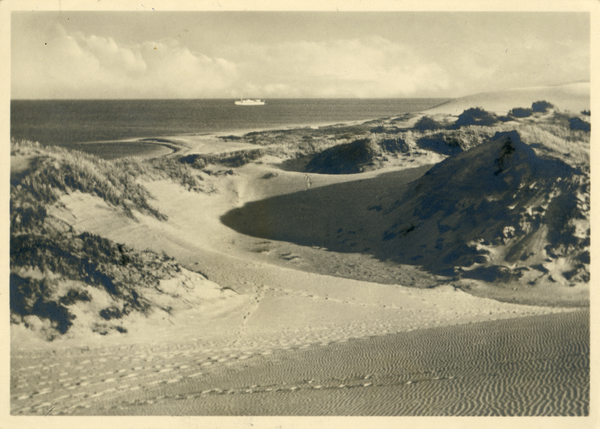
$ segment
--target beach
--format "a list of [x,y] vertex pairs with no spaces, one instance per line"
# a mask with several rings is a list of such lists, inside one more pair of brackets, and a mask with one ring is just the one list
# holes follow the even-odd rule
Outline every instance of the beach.
[[[179,264],[175,273],[147,298],[156,306],[146,314],[134,313],[102,322],[108,331],[98,331],[98,309],[121,301],[97,294],[100,307],[81,301],[73,305],[74,323],[66,334],[49,342],[41,333],[49,327],[40,322],[36,332],[19,323],[11,326],[11,415],[398,415],[543,416],[589,415],[589,284],[572,275],[564,279],[555,273],[569,272],[572,258],[539,259],[545,270],[526,269],[523,257],[510,269],[526,271],[525,280],[492,284],[473,277],[452,277],[411,261],[427,260],[427,254],[386,260],[372,248],[379,245],[387,252],[395,242],[379,238],[390,230],[386,211],[395,216],[396,202],[433,167],[452,158],[440,151],[411,146],[409,153],[377,154],[359,174],[322,174],[305,169],[314,154],[354,139],[340,135],[383,127],[388,134],[413,126],[424,115],[455,120],[469,99],[456,101],[422,113],[361,123],[250,133],[163,137],[150,141],[170,148],[161,158],[203,163],[201,169],[192,171],[196,184],[187,186],[150,173],[134,180],[148,192],[148,204],[164,216],[162,220],[129,204],[133,214],[97,195],[72,188],[46,209],[55,222],[137,250],[167,255]],[[35,157],[24,152],[10,157],[14,174],[24,174],[35,165]],[[477,105],[495,112],[512,101],[508,93],[500,103],[498,95],[476,98]],[[560,100],[572,94],[570,108],[586,109],[578,87],[560,90]],[[528,131],[546,116],[517,124],[524,142]],[[319,148],[305,156],[289,155],[300,143]],[[572,156],[572,165],[589,165],[589,152]],[[516,124],[505,122],[489,133],[509,132]],[[512,250],[490,252],[490,258],[502,258]],[[539,90],[529,97],[553,96],[554,92]],[[511,246],[511,236],[506,235],[501,245]],[[430,241],[413,241],[422,247]]]

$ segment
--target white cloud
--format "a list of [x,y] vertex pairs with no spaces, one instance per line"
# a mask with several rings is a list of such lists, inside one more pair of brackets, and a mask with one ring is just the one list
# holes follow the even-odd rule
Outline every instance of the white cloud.
[[576,46],[569,42],[554,44],[532,37],[524,41],[498,40],[493,43],[483,41],[451,45],[425,46],[396,42],[377,36],[346,40],[342,39],[317,42],[298,41],[222,46],[216,58],[195,51],[171,38],[126,45],[109,37],[78,33],[68,34],[61,26],[54,26],[45,36],[46,44],[39,43],[40,38],[33,37],[13,52],[12,85],[14,98],[203,98],[242,97],[421,97],[456,96],[485,91],[568,82],[589,78],[589,46]]
[[444,70],[434,62],[424,60],[407,48],[378,37],[357,40],[339,40],[327,42],[293,42],[270,45],[247,45],[229,50],[225,55],[229,58],[238,58],[240,68],[249,81],[246,85],[267,90],[276,87],[286,91],[280,94],[281,97],[301,97],[305,96],[326,97],[344,97],[348,96],[369,97],[396,97],[431,94],[448,86],[449,80]]
[[94,35],[68,34],[58,25],[44,45],[29,45],[27,51],[13,53],[13,98],[188,98],[217,97],[228,88],[237,73],[235,65],[222,59],[208,57],[192,52],[174,40],[164,40],[128,46],[117,43],[113,39]]

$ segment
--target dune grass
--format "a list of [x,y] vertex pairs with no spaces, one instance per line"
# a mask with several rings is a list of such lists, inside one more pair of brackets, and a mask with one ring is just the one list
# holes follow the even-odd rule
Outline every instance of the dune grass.
[[574,167],[579,167],[589,172],[590,162],[590,133],[580,130],[572,130],[568,127],[563,125],[550,123],[538,123],[536,124],[526,124],[519,126],[518,131],[522,137],[523,141],[544,152],[543,154],[555,157],[560,157],[565,162]]
[[60,147],[52,146],[44,147],[29,141],[11,141],[11,156],[26,156],[33,157],[33,164],[29,170],[23,174],[15,174],[11,179],[11,213],[16,213],[20,207],[56,203],[62,193],[77,191],[98,196],[110,204],[122,208],[128,215],[132,215],[131,209],[134,208],[143,213],[149,214],[159,219],[166,218],[149,204],[150,196],[147,190],[135,181],[136,176],[126,169],[120,168],[120,165],[79,151],[70,151]]
[[[112,162],[80,152],[56,147],[44,147],[28,141],[12,141],[11,155],[31,158],[30,168],[11,174],[10,225],[10,300],[11,322],[28,326],[34,316],[49,322],[49,327],[44,334],[48,340],[67,332],[73,324],[74,316],[68,307],[80,301],[88,301],[92,298],[86,291],[87,286],[99,289],[108,295],[112,304],[101,309],[96,316],[100,320],[118,319],[134,311],[146,313],[152,305],[144,297],[144,289],[158,287],[160,280],[174,277],[182,269],[172,258],[149,251],[139,252],[125,246],[86,232],[78,233],[68,224],[48,214],[48,207],[60,203],[60,196],[77,191],[97,196],[134,218],[132,209],[153,216],[160,220],[167,220],[165,216],[149,204],[150,196],[147,190],[135,181],[138,176],[160,168],[134,159]],[[173,162],[163,160],[159,166],[169,165]],[[164,175],[175,175],[162,169]],[[71,283],[70,288],[65,289],[65,283]]]

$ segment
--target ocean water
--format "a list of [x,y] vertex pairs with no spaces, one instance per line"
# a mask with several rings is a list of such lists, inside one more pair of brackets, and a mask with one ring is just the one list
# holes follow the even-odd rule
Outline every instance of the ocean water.
[[315,125],[386,117],[424,110],[443,103],[447,99],[267,99],[265,106],[236,106],[233,99],[202,99],[198,100],[11,100],[11,138],[37,141],[44,145],[54,145],[83,150],[110,159],[134,155],[141,155],[156,150],[156,145],[121,141],[127,139],[171,136],[219,132],[283,128],[304,125]]

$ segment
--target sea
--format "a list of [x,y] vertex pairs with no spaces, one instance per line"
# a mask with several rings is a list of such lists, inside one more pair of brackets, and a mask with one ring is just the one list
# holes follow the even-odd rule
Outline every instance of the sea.
[[397,98],[393,99],[267,99],[264,106],[236,106],[233,99],[137,100],[11,100],[11,138],[36,141],[43,145],[53,145],[85,151],[105,159],[113,159],[130,156],[145,156],[156,150],[156,144],[132,141],[136,139],[168,137],[186,135],[278,129],[311,125],[321,125],[396,116],[405,113],[422,111],[443,103],[449,99],[429,98]]

